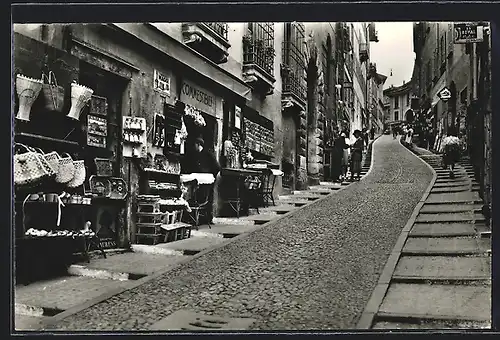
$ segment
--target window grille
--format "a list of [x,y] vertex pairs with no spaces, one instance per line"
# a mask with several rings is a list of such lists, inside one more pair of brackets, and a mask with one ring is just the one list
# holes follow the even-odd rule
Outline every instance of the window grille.
[[283,92],[290,92],[305,100],[306,96],[306,89],[302,81],[305,69],[304,60],[304,51],[305,29],[303,24],[299,23],[284,23],[284,39],[282,49],[283,54],[282,61],[282,65],[285,71],[283,75]]
[[244,51],[243,55],[244,59],[244,64],[254,64],[260,67],[260,68],[271,76],[274,76],[274,59],[275,55],[274,44],[274,23],[248,23],[248,33],[244,38]]
[[205,22],[206,27],[207,26],[220,36],[226,40],[228,39],[228,24],[224,22]]

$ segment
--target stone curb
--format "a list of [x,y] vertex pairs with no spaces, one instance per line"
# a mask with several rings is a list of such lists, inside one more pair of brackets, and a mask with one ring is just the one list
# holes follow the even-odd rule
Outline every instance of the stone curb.
[[[172,270],[180,267],[198,258],[215,250],[242,239],[263,228],[271,226],[278,223],[282,219],[289,217],[299,212],[310,205],[324,200],[348,187],[355,182],[343,186],[327,195],[321,195],[317,200],[311,201],[304,205],[290,211],[284,214],[278,215],[279,217],[261,225],[250,231],[239,235],[230,239],[226,242],[221,243],[205,249],[163,269],[157,272],[134,281],[124,287],[119,287],[111,290],[82,304],[72,307],[42,322],[41,326],[41,330],[45,330],[49,327],[72,315],[89,308],[112,297],[139,286],[157,278],[167,273]],[[372,146],[371,150],[372,154],[371,162],[369,171],[360,179],[362,180],[371,172],[374,160],[373,153],[373,145],[380,135],[371,142]]]
[[389,287],[390,282],[409,234],[410,231],[425,201],[429,195],[434,184],[437,178],[437,174],[435,171],[429,164],[402,145],[400,139],[398,141],[402,148],[425,164],[432,172],[433,176],[422,197],[414,209],[412,214],[403,229],[388,259],[377,284],[356,326],[356,329],[371,329],[375,317],[378,312]]

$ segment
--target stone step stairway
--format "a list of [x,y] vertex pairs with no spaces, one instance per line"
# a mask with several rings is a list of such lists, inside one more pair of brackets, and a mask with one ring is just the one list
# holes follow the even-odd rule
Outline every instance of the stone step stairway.
[[[468,171],[460,164],[455,171],[460,175],[451,180],[447,171],[442,171],[441,157],[437,155],[420,157],[434,168],[438,176],[433,190],[439,187],[440,191],[432,191],[420,210],[410,230],[399,255],[395,261],[390,259],[387,265],[390,269],[381,276],[378,288],[384,291],[377,303],[377,307],[367,307],[376,309],[373,318],[365,318],[360,324],[360,328],[387,329],[431,329],[462,328],[486,328],[491,326],[491,242],[490,235],[484,234],[485,227],[485,219],[481,212],[482,204],[474,189],[474,180],[468,176]],[[455,188],[469,188],[457,192]]]

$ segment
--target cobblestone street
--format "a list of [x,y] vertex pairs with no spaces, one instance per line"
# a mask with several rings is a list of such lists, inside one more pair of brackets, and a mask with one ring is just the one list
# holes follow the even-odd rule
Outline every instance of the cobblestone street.
[[254,232],[221,248],[215,250],[144,284],[64,319],[53,327],[60,330],[147,330],[158,321],[179,310],[189,310],[215,316],[256,319],[250,329],[269,330],[339,329],[354,328],[372,292],[401,231],[432,178],[430,169],[392,137],[382,136],[373,145],[373,169],[363,180],[325,198],[274,224]]

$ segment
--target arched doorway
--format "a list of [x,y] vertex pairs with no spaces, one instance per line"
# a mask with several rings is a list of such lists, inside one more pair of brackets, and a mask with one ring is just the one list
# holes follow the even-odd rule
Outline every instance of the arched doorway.
[[414,119],[414,113],[412,109],[410,109],[406,111],[405,115],[405,119],[407,123],[413,123]]

